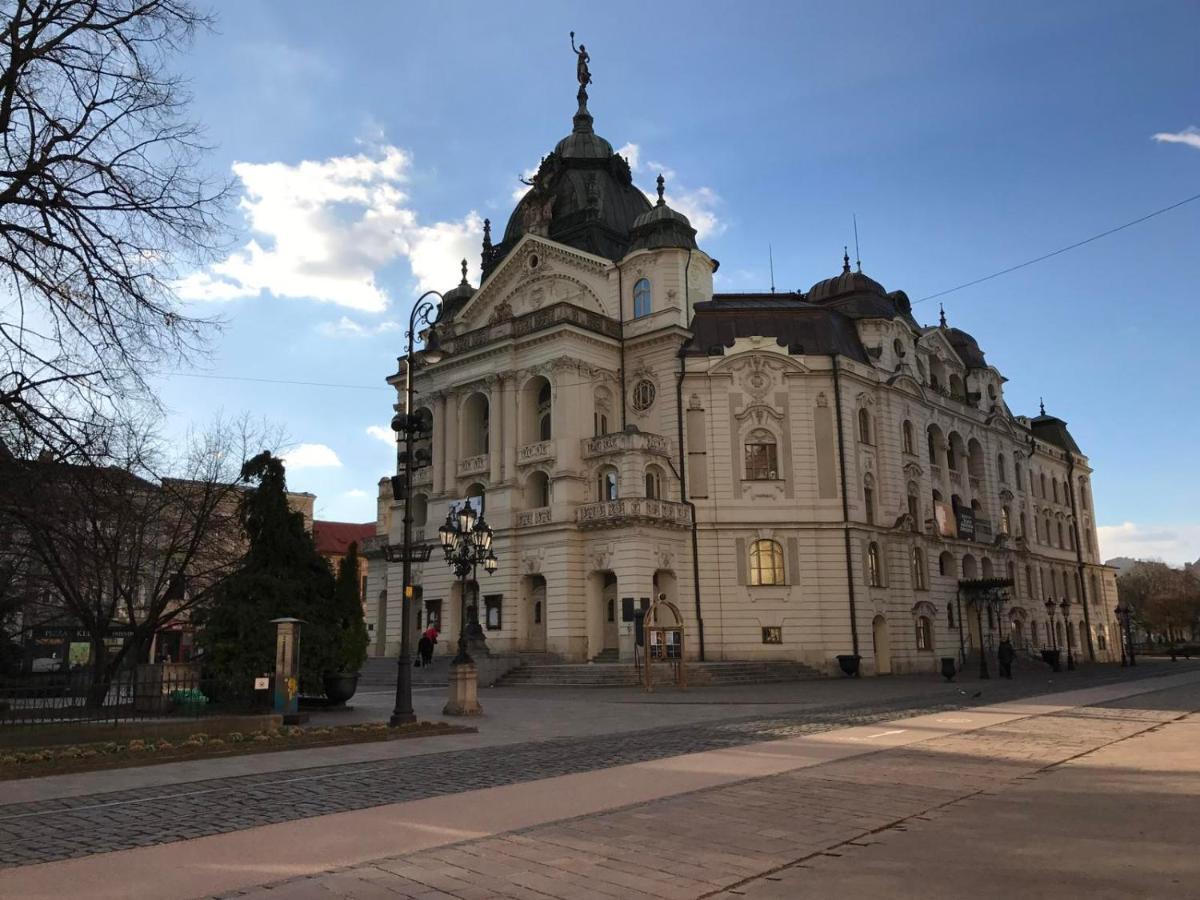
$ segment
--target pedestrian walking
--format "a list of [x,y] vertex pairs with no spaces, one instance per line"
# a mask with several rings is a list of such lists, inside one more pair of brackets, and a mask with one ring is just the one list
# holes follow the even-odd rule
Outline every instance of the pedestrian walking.
[[1011,640],[1006,638],[1000,642],[998,649],[998,660],[1001,678],[1012,679],[1012,665],[1015,658],[1015,651]]

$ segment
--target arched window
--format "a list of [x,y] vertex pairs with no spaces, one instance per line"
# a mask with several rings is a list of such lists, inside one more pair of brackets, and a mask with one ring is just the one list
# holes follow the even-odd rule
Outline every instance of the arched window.
[[882,587],[882,570],[879,545],[872,541],[868,546],[867,560],[868,576],[868,582],[871,587]]
[[1053,499],[1055,503],[1060,503],[1059,490],[1059,484],[1056,478],[1052,478],[1051,480]]
[[536,471],[530,475],[526,485],[526,502],[529,508],[541,508],[550,506],[550,483],[546,472]]
[[948,442],[947,453],[947,466],[950,471],[958,471],[958,462],[961,457],[966,455],[964,445],[961,436],[956,432],[951,432]]
[[907,510],[909,515],[912,520],[912,530],[919,533],[922,529],[922,524],[918,495],[918,487],[916,482],[909,482],[907,486]]
[[476,482],[469,486],[466,493],[466,497],[470,500],[472,506],[480,516],[486,512],[486,487],[481,483]]
[[947,602],[946,606],[947,620],[947,627],[951,629],[956,627],[955,621],[954,606],[952,602]]
[[1025,578],[1026,596],[1032,597],[1036,597],[1035,587],[1033,581],[1032,570],[1030,566],[1026,565],[1024,570],[1025,574]]
[[875,524],[874,482],[873,478],[869,473],[864,477],[863,488],[864,507],[865,519],[868,524]]
[[913,427],[911,421],[905,420],[902,424],[902,439],[903,453],[911,455],[915,454],[913,432]]
[[1096,626],[1096,645],[1098,650],[1107,650],[1107,640],[1106,627],[1101,624]]
[[858,426],[859,432],[858,436],[860,441],[867,444],[872,444],[871,433],[871,419],[869,411],[864,406],[858,410]]
[[421,493],[413,496],[412,511],[412,524],[416,527],[422,527],[427,524],[428,506],[428,500],[427,495]]
[[598,387],[594,394],[594,436],[601,436],[608,433],[608,415],[612,407],[612,393],[605,387]]
[[966,392],[964,382],[961,376],[956,373],[950,375],[949,380],[949,388],[951,397],[958,400],[965,400],[966,396]]
[[655,466],[649,466],[645,472],[645,497],[649,499],[662,499],[662,476],[661,471]]
[[1014,479],[1015,487],[1019,490],[1023,490],[1022,477],[1022,467],[1018,461],[1014,460]]
[[987,579],[993,578],[994,574],[993,564],[990,558],[982,558],[981,567],[981,577]]
[[599,472],[598,479],[598,499],[601,501],[614,501],[618,499],[618,474],[616,469],[611,467],[606,467]]
[[1030,622],[1030,627],[1032,646],[1037,647],[1039,644],[1039,623],[1035,620]]
[[758,539],[751,545],[749,558],[750,568],[750,584],[757,586],[780,585],[785,584],[784,560],[782,546],[772,539]]
[[1063,525],[1061,521],[1056,523],[1057,537],[1057,546],[1060,548],[1065,547],[1063,529]]
[[461,426],[460,449],[464,457],[478,456],[489,452],[489,405],[487,397],[480,393],[473,393],[462,406],[460,413]]
[[1087,510],[1090,508],[1089,490],[1085,480],[1081,477],[1079,480],[1079,488],[1080,502],[1082,509]]
[[633,291],[633,314],[634,318],[638,318],[646,316],[652,312],[651,293],[651,288],[650,281],[645,278],[641,278],[635,283]]
[[777,480],[778,470],[775,437],[769,432],[763,429],[757,429],[750,433],[744,446],[745,456],[745,480]]
[[955,564],[953,555],[947,551],[943,551],[939,556],[939,576],[949,576],[954,574],[955,570]]
[[983,479],[984,475],[984,455],[981,444],[976,439],[972,438],[968,444],[968,472],[971,477]]
[[914,590],[928,590],[926,573],[927,569],[924,552],[920,547],[914,547],[911,552],[911,560],[912,582]]
[[1024,512],[1021,512],[1018,517],[1018,538],[1025,538],[1027,529],[1026,526],[1026,516]]
[[1008,506],[1001,507],[1000,528],[1001,533],[1006,535],[1010,533],[1010,526],[1011,514]]
[[1068,543],[1069,549],[1074,550],[1076,545],[1074,534],[1074,529],[1070,523],[1068,523],[1067,531]]
[[963,559],[962,564],[962,571],[964,579],[974,579],[978,577],[978,565],[976,560],[972,554],[966,554]]
[[537,408],[539,440],[544,441],[549,440],[552,434],[551,419],[551,385],[547,382],[541,386],[537,398]]
[[929,618],[925,616],[918,616],[915,623],[916,633],[916,649],[919,651],[933,651],[933,635],[932,624]]
[[1046,484],[1046,478],[1044,472],[1040,473],[1039,472],[1040,493],[1040,497],[1045,500],[1047,495]]
[[1007,483],[1007,471],[1005,458],[1002,454],[997,456],[998,478],[1001,483]]

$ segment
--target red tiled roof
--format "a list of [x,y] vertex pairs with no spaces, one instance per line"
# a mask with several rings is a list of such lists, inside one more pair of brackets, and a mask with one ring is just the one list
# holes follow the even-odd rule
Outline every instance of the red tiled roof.
[[355,523],[313,520],[313,536],[318,552],[324,555],[344,555],[353,541],[360,544],[364,539],[375,535],[376,527],[374,522],[361,524]]

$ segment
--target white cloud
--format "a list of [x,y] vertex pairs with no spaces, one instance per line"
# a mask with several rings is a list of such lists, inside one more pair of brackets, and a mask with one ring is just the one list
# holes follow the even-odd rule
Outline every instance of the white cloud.
[[298,162],[234,163],[233,170],[245,188],[240,204],[252,236],[244,246],[205,271],[190,274],[175,285],[182,298],[196,300],[228,300],[268,293],[278,297],[309,298],[367,312],[381,312],[387,308],[387,296],[377,280],[382,269],[400,258],[407,258],[420,287],[448,288],[457,271],[459,259],[472,257],[482,222],[473,211],[461,221],[421,225],[403,190],[413,160],[408,152],[391,144],[381,144],[356,155]]
[[344,492],[344,497],[355,499],[365,498],[369,496],[367,491],[358,488],[354,488]]
[[1182,131],[1175,133],[1157,133],[1153,135],[1153,140],[1164,143],[1178,143],[1200,149],[1200,129],[1195,126],[1190,126]]
[[375,325],[364,324],[347,316],[343,316],[336,320],[321,322],[316,325],[316,331],[323,336],[333,338],[358,338],[393,332],[399,329],[399,324],[392,320],[388,320]]
[[1157,526],[1125,522],[1119,525],[1102,525],[1097,528],[1102,558],[1109,559],[1118,556],[1159,559],[1174,565],[1196,561],[1200,556],[1200,524],[1186,524]]
[[366,428],[366,434],[388,445],[390,448],[395,449],[396,441],[395,433],[389,429],[378,425],[371,425]]
[[640,146],[632,142],[628,142],[616,150],[617,154],[625,157],[629,164],[632,171],[637,172],[640,167]]
[[285,453],[282,457],[288,470],[297,470],[311,468],[340,468],[342,463],[333,449],[323,444],[303,443]]
[[[666,181],[665,199],[668,205],[686,216],[697,233],[697,240],[701,242],[708,237],[723,233],[726,226],[718,217],[716,210],[721,201],[719,196],[712,188],[705,186],[690,188],[676,178],[676,171],[661,162],[647,161],[646,172],[656,177],[661,173]],[[653,190],[643,192],[651,202],[657,202],[657,187]]]

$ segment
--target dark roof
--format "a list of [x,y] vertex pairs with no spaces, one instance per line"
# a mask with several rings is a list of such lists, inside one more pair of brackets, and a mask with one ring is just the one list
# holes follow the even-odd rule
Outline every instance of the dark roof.
[[696,233],[686,216],[667,205],[664,198],[665,180],[663,175],[659,174],[657,181],[658,199],[656,205],[635,220],[632,227],[630,251],[645,249],[649,250],[668,248],[697,249],[695,238]]
[[1031,419],[1030,426],[1033,435],[1038,439],[1072,453],[1083,456],[1082,452],[1069,432],[1066,422],[1056,417],[1043,414]]
[[986,368],[987,364],[984,354],[974,337],[961,329],[951,327],[943,330],[944,335],[968,369]]
[[868,357],[859,340],[856,328],[850,318],[840,312],[815,306],[803,300],[800,294],[716,294],[711,301],[696,302],[691,327],[693,337],[686,346],[686,353],[693,356],[720,353],[732,346],[737,338],[757,336],[774,337],[779,345],[796,354],[839,354],[863,363],[868,363]]
[[355,523],[313,520],[313,537],[318,553],[325,555],[346,555],[350,544],[356,542],[361,544],[364,539],[374,536],[376,532],[376,526],[374,522],[359,524]]

